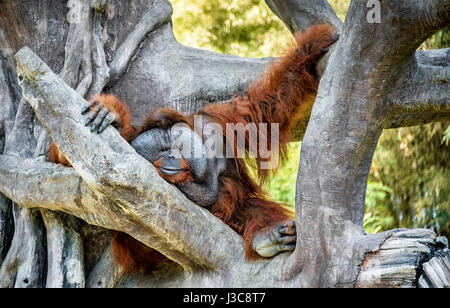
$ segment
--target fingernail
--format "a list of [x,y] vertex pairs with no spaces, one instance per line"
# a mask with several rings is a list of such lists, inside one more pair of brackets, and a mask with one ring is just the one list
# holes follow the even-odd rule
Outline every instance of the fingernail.
[[96,125],[91,125],[91,132],[95,132],[94,131],[96,127]]

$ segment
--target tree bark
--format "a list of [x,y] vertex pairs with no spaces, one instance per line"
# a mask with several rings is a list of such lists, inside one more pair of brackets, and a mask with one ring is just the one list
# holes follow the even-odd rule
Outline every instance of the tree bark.
[[[144,286],[221,287],[438,287],[447,286],[450,273],[448,244],[429,230],[397,230],[371,235],[365,234],[362,225],[367,178],[376,144],[383,129],[450,119],[448,49],[416,53],[417,47],[432,34],[450,23],[450,0],[440,0],[399,2],[381,1],[382,23],[368,24],[366,1],[353,0],[344,25],[325,1],[266,1],[292,32],[318,22],[329,22],[342,37],[322,61],[324,73],[309,124],[297,127],[296,135],[303,143],[297,186],[297,248],[293,254],[284,253],[272,259],[249,262],[244,259],[242,238],[206,210],[189,201],[181,192],[158,177],[154,167],[141,157],[111,127],[99,138],[84,127],[79,110],[86,102],[83,98],[103,90],[113,92],[129,103],[136,122],[155,107],[170,107],[189,113],[211,102],[229,99],[233,93],[243,92],[266,68],[271,59],[245,59],[182,46],[174,38],[170,22],[171,7],[167,0],[101,1],[78,0],[68,13],[75,21],[67,24],[65,2],[48,0],[38,3],[31,1],[3,1],[0,17],[0,45],[5,56],[1,60],[0,96],[3,108],[0,114],[0,178],[0,191],[14,202],[14,234],[12,238],[12,210],[8,200],[0,196],[0,286],[11,287],[36,286],[59,287],[140,287]],[[125,275],[115,263],[109,243],[109,234],[103,228],[125,232],[162,253],[172,261],[148,276]],[[42,161],[49,140],[46,131],[75,167],[70,169]],[[94,236],[101,238],[102,245],[93,249],[87,242]],[[45,16],[42,23],[33,22],[33,16]],[[18,82],[13,67],[13,53],[17,66]],[[85,228],[86,224],[100,227]]]

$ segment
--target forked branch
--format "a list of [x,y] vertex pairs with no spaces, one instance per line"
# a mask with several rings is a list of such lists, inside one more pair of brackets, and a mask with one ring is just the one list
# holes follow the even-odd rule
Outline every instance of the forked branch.
[[[366,187],[374,152],[385,123],[395,112],[394,106],[388,103],[392,88],[397,84],[399,73],[409,69],[419,45],[435,32],[449,23],[450,1],[380,1],[380,22],[370,22],[367,18],[368,10],[366,1],[352,0],[347,14],[341,37],[335,46],[322,79],[303,143],[298,177],[296,210],[298,231],[297,244],[292,263],[294,267],[301,268],[309,286],[331,286],[353,284],[360,271],[361,256],[371,250],[361,240],[364,236],[363,222]],[[337,264],[341,265],[338,271]]]
[[110,72],[111,78],[110,82],[113,83],[120,79],[126,70],[132,58],[135,54],[140,44],[148,34],[150,32],[161,25],[169,21],[173,12],[171,4],[167,1],[155,1],[148,9],[147,13],[143,16],[133,31],[129,34],[127,38],[118,49],[114,58],[110,65]]
[[[189,201],[183,194],[160,178],[151,164],[137,154],[119,135],[113,128],[107,129],[102,136],[94,135],[83,124],[80,108],[83,104],[87,104],[81,96],[67,85],[46,66],[30,49],[25,47],[17,53],[16,60],[24,96],[32,106],[37,116],[52,138],[68,158],[91,192],[88,201],[95,197],[103,206],[84,206],[74,211],[61,207],[61,209],[86,220],[88,223],[126,232],[146,244],[156,249],[184,267],[190,269],[200,266],[208,268],[226,267],[228,261],[222,257],[228,254],[243,256],[241,239],[237,234],[206,211]],[[6,193],[13,201],[16,196]],[[3,183],[0,190],[6,190]],[[224,237],[227,242],[224,246]]]
[[394,112],[394,116],[387,121],[386,128],[409,126],[450,119],[450,100],[449,96],[450,90],[450,48],[437,50],[427,51],[418,51],[407,69],[398,80],[389,97],[389,103],[393,104]]

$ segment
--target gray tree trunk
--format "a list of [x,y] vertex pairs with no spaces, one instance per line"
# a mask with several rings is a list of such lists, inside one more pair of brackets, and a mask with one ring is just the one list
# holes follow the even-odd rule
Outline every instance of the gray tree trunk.
[[[352,0],[345,23],[341,23],[326,0],[266,0],[269,6],[294,33],[318,22],[330,22],[342,36],[322,62],[324,73],[308,126],[299,122],[295,136],[303,141],[297,188],[296,218],[298,231],[296,250],[265,261],[247,262],[244,258],[242,238],[207,211],[189,201],[181,192],[158,177],[152,165],[136,154],[114,129],[107,129],[102,137],[94,136],[84,127],[79,111],[85,97],[103,91],[114,92],[128,103],[137,122],[154,107],[172,107],[188,114],[212,102],[227,100],[235,93],[243,92],[266,68],[271,59],[247,59],[186,47],[175,41],[170,20],[172,9],[167,0],[120,0],[20,1],[5,0],[0,3],[0,46],[1,50],[0,93],[0,187],[0,210],[0,287],[248,287],[450,287],[450,255],[447,241],[428,230],[397,230],[371,235],[365,234],[362,224],[367,179],[377,141],[383,129],[420,124],[450,119],[449,49],[416,52],[417,47],[434,33],[450,24],[450,0],[408,1],[379,1],[380,22],[371,23],[367,16],[374,13],[366,0]],[[125,232],[167,256],[171,261],[149,275],[126,275],[116,264],[111,252],[109,229]],[[73,169],[45,162],[46,151],[51,137],[74,165]]]

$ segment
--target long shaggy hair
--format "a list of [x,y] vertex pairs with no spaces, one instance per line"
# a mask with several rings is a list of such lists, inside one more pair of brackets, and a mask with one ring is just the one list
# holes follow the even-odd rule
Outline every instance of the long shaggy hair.
[[[219,199],[208,209],[217,217],[229,225],[244,238],[246,258],[255,260],[258,256],[253,248],[253,239],[256,234],[270,227],[293,217],[293,213],[281,204],[271,201],[263,190],[261,185],[276,171],[262,168],[262,163],[269,159],[259,151],[259,143],[256,149],[246,148],[247,152],[251,151],[258,154],[254,160],[237,157],[236,137],[226,135],[228,123],[254,124],[265,123],[279,123],[278,140],[273,140],[271,129],[261,130],[256,125],[258,141],[266,144],[268,152],[273,141],[277,144],[281,162],[286,158],[286,144],[291,140],[295,125],[300,121],[308,122],[317,91],[319,75],[316,71],[317,63],[328,47],[337,40],[331,25],[315,25],[303,33],[299,33],[295,36],[296,44],[289,49],[285,56],[273,62],[262,77],[251,85],[245,96],[234,96],[231,102],[224,104],[216,104],[205,107],[193,115],[188,117],[172,109],[159,109],[151,113],[137,129],[130,125],[130,116],[127,106],[112,95],[101,94],[92,98],[110,109],[116,116],[116,122],[122,136],[129,142],[141,133],[153,128],[168,128],[177,123],[184,122],[192,128],[194,115],[205,115],[210,122],[218,123],[224,133],[223,139],[227,142],[235,142],[232,172],[226,172],[220,179],[221,188]],[[162,255],[125,234],[115,231],[114,240],[114,252],[119,263],[127,272],[148,271],[165,258]],[[50,149],[50,161],[71,166],[63,155],[53,143]],[[244,133],[246,147],[250,146],[249,138],[250,134]],[[181,177],[177,180],[170,180],[170,182],[185,181],[189,177]]]

